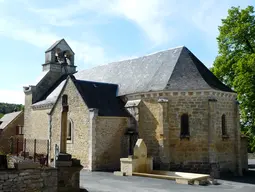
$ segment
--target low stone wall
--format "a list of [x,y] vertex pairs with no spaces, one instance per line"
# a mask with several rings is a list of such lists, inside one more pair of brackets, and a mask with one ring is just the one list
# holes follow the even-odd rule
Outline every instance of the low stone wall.
[[18,191],[22,192],[23,191],[27,192],[38,191],[48,191],[52,192],[57,191],[58,183],[58,179],[57,177],[58,173],[57,169],[53,168],[39,168],[35,169],[30,169],[18,170],[14,169],[0,170],[0,191]]

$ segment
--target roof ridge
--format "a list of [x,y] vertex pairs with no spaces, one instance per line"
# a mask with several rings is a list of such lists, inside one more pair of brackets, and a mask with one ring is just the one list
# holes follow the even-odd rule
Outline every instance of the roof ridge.
[[173,50],[182,48],[186,48],[186,46],[182,45],[184,46],[179,46],[171,48],[166,49],[162,49],[162,50],[151,53],[145,55],[133,57],[131,57],[128,59],[126,59],[114,61],[107,63],[95,66],[91,68],[85,69],[82,70],[77,73],[84,71],[96,68],[100,68],[99,67],[108,65],[122,62],[134,60],[146,57],[155,55],[161,53],[162,53]]
[[44,52],[46,53],[50,51],[56,47],[60,42],[64,40],[64,38],[61,39],[56,41]]

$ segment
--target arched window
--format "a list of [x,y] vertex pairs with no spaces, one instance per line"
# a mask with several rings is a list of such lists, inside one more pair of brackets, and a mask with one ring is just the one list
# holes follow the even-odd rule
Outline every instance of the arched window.
[[222,130],[222,135],[227,135],[226,128],[226,116],[224,113],[221,118],[221,120],[222,126],[221,124]]
[[183,114],[181,117],[181,137],[185,136],[189,136],[190,135],[189,128],[189,118],[188,114]]
[[68,104],[68,96],[66,94],[62,96],[62,106],[67,106]]
[[69,119],[68,121],[67,130],[67,140],[70,141],[72,140],[73,134],[73,124],[72,120]]

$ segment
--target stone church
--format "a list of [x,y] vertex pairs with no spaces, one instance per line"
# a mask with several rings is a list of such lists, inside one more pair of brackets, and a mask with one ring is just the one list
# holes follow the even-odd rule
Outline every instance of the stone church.
[[[213,169],[220,172],[229,171],[239,174],[247,167],[246,157],[245,140],[240,133],[238,104],[236,100],[237,94],[216,78],[194,54],[184,46],[171,49],[132,59],[112,63],[77,72],[74,61],[75,54],[64,39],[53,44],[45,53],[45,62],[42,66],[42,72],[35,84],[24,87],[25,98],[24,127],[24,137],[28,139],[49,139],[50,159],[54,157],[54,144],[60,145],[61,135],[61,126],[66,126],[66,149],[73,157],[81,160],[81,164],[88,170],[116,170],[120,168],[120,158],[132,154],[132,148],[138,138],[142,138],[147,145],[148,153],[153,159],[154,169],[178,170],[209,173]],[[67,125],[63,125],[62,119],[63,111],[67,112]]]

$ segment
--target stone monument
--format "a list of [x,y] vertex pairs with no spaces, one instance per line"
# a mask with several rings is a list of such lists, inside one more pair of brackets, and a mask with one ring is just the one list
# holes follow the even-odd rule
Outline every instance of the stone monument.
[[134,155],[127,158],[122,158],[120,159],[121,165],[121,173],[131,176],[133,172],[146,173],[150,173],[153,169],[153,161],[152,157],[148,157],[147,154],[147,148],[143,140],[144,139],[138,139],[134,148]]
[[60,146],[60,150],[56,145],[55,152],[55,156],[54,165],[58,170],[58,190],[61,191],[78,191],[80,190],[79,186],[80,178],[80,171],[81,171],[83,167],[81,165],[79,160],[75,159],[72,158],[71,154],[68,154],[66,150],[67,138],[67,134],[68,112],[68,99],[67,95],[63,95],[62,98],[62,104],[61,125],[61,131]]

